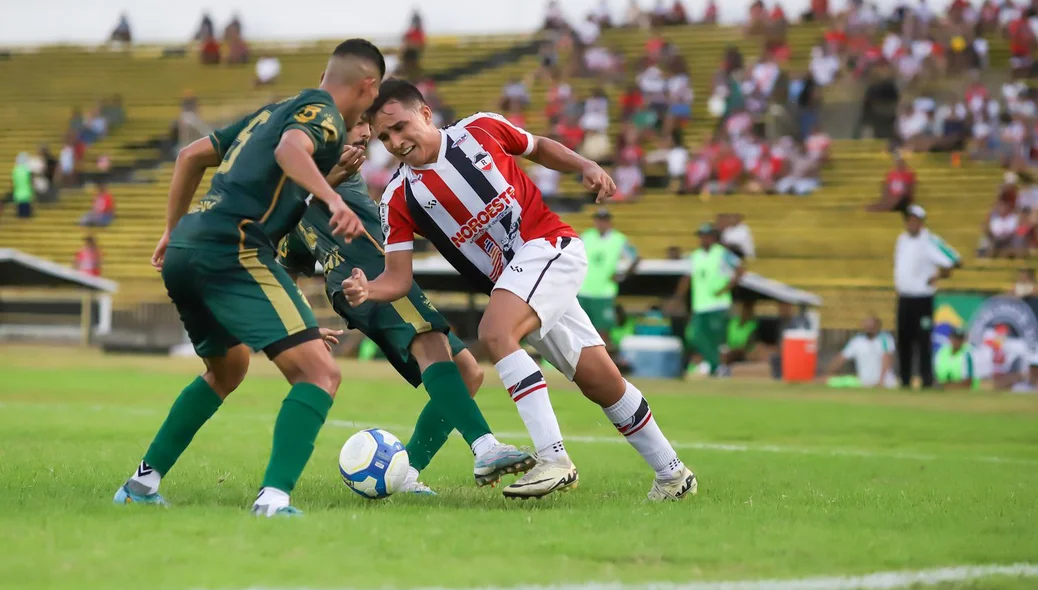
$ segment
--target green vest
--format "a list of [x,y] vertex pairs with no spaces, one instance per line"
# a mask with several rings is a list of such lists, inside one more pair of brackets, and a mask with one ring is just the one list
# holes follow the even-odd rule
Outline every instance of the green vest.
[[32,201],[34,193],[32,183],[32,174],[30,168],[24,165],[17,165],[12,169],[13,200],[18,203],[28,203]]
[[739,350],[746,349],[750,339],[757,327],[757,321],[752,319],[743,324],[740,318],[731,318],[728,324],[727,331],[727,344],[730,349]]
[[938,351],[935,357],[935,377],[939,383],[959,383],[967,379],[972,380],[974,389],[978,384],[974,375],[970,346],[964,344],[958,353],[953,352],[951,344],[945,344]]
[[624,324],[613,327],[610,331],[610,338],[615,345],[619,346],[625,337],[630,336],[635,334],[635,326],[636,326],[634,318],[628,317]]
[[716,295],[721,290],[727,285],[731,278],[725,267],[725,257],[728,251],[725,247],[716,242],[709,250],[697,249],[691,254],[692,274],[691,288],[692,294],[692,309],[694,313],[704,313],[730,309],[732,302],[731,291]]
[[611,230],[603,237],[596,228],[585,232],[581,237],[586,253],[588,261],[588,272],[578,295],[593,298],[615,298],[618,292],[618,285],[614,280],[627,240],[625,235],[615,230]]

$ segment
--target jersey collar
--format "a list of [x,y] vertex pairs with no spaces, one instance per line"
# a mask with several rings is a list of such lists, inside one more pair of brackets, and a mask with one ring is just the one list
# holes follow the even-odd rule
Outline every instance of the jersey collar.
[[412,170],[434,170],[440,168],[446,164],[445,154],[447,147],[447,135],[446,130],[439,130],[440,136],[440,145],[436,161],[430,164],[419,166],[413,166]]

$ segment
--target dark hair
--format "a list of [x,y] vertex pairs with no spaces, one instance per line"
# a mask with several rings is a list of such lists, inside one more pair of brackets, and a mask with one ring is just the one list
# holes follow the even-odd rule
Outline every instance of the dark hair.
[[342,42],[337,46],[333,52],[333,56],[338,57],[352,56],[369,61],[377,66],[381,77],[385,77],[386,67],[384,57],[378,47],[365,39],[353,38]]
[[414,85],[408,81],[392,77],[381,84],[378,95],[370,107],[364,114],[363,119],[370,121],[389,102],[396,101],[408,105],[423,105],[427,104],[420,90]]

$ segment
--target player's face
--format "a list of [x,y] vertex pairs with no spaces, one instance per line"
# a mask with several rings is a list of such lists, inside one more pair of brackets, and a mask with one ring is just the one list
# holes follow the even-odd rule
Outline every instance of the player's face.
[[362,121],[352,127],[347,134],[347,144],[357,147],[366,148],[371,135],[370,125],[366,122]]
[[372,121],[372,130],[383,143],[389,152],[406,164],[413,166],[421,166],[432,162],[437,158],[440,145],[440,134],[431,121],[432,114],[427,104],[416,107],[404,105],[395,101],[386,104],[375,116]]
[[348,112],[343,113],[346,124],[355,126],[360,120],[361,114],[365,112],[372,104],[377,96],[380,83],[379,78],[364,78],[357,81],[352,87],[353,99],[350,104]]

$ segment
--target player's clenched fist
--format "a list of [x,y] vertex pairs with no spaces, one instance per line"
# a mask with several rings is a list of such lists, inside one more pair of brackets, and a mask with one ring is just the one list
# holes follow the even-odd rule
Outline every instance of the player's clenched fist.
[[357,307],[366,301],[368,297],[368,280],[365,273],[360,268],[354,268],[351,277],[342,282],[343,292],[349,304],[353,307]]

